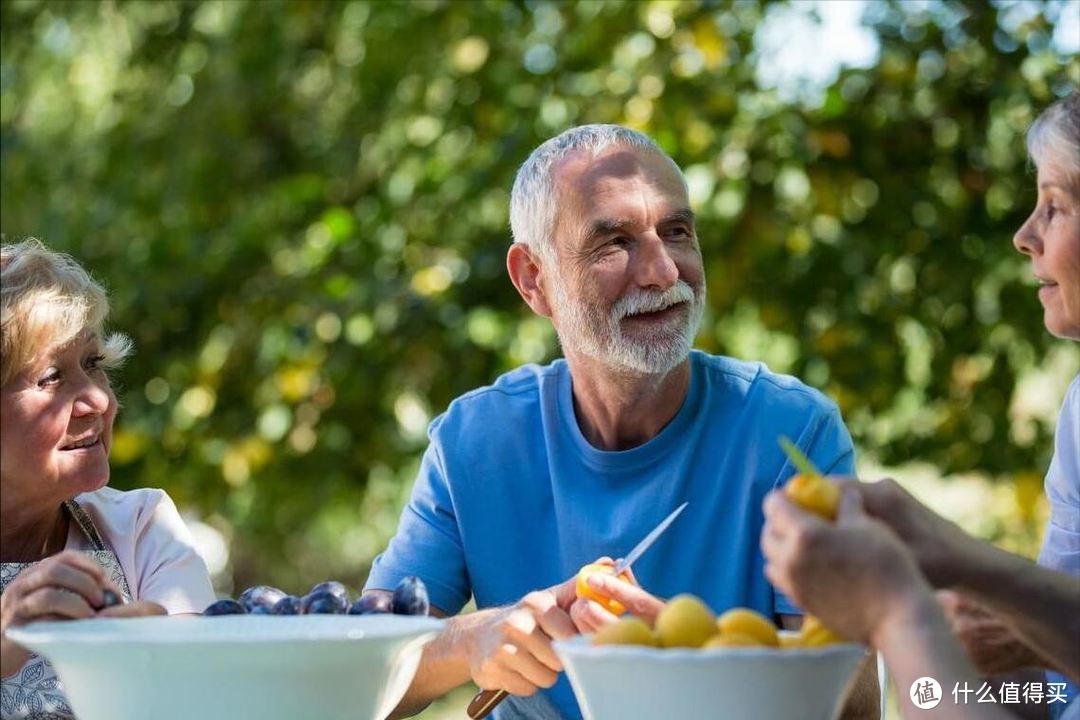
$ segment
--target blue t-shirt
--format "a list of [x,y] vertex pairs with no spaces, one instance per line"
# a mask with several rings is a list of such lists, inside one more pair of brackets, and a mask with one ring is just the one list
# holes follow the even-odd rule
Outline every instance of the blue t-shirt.
[[[405,575],[416,574],[425,581],[433,605],[453,616],[474,596],[478,609],[512,604],[531,591],[557,585],[600,556],[621,557],[681,502],[690,501],[685,511],[633,568],[641,586],[662,598],[688,592],[703,598],[717,613],[734,606],[748,606],[768,615],[800,612],[766,582],[760,545],[763,497],[795,473],[776,441],[783,434],[795,441],[823,472],[853,475],[853,445],[834,402],[790,376],[776,375],[762,365],[693,351],[690,356],[691,377],[686,398],[674,418],[648,443],[622,452],[594,448],[583,435],[575,418],[570,371],[563,359],[546,366],[527,365],[502,376],[493,385],[460,396],[429,428],[430,443],[395,537],[374,564],[365,589],[394,587]],[[566,718],[582,717],[566,677],[532,698],[513,698],[496,709],[497,719],[550,715],[550,707]]]

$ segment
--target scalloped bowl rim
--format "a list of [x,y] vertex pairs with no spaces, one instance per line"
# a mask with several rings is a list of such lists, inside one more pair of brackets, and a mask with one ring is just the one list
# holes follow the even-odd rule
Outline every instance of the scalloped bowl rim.
[[820,658],[836,655],[845,655],[853,653],[865,654],[870,650],[864,645],[853,642],[836,643],[817,647],[801,647],[749,646],[706,648],[667,648],[622,644],[592,645],[592,633],[554,642],[555,649],[564,648],[571,654],[578,657],[627,659],[637,657],[664,662],[689,661],[703,661],[735,658],[766,657],[780,659],[785,662]]
[[[328,615],[290,616],[239,615],[175,617],[163,616],[135,618],[98,618],[76,621],[52,621],[35,623],[5,631],[9,637],[19,643],[48,643],[112,645],[242,645],[308,642],[353,642],[366,639],[392,640],[440,631],[444,625],[443,619],[428,616],[376,615]],[[196,633],[178,632],[178,628],[191,629],[193,623],[206,624]],[[247,628],[238,627],[237,623],[252,624]],[[271,631],[264,635],[252,634],[267,630]],[[214,623],[228,626],[214,628]]]

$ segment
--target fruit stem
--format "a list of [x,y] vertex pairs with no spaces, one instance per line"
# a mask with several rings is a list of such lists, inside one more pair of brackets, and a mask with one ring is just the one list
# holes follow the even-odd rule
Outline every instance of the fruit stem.
[[800,449],[785,436],[782,435],[778,437],[778,442],[792,463],[801,474],[821,477],[821,474],[813,464]]

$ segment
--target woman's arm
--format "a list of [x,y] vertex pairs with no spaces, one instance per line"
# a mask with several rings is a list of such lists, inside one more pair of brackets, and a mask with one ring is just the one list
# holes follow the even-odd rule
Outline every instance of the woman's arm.
[[973,538],[917,501],[894,481],[884,480],[876,483],[849,483],[850,487],[860,494],[867,512],[889,526],[909,548],[923,573],[933,586],[958,590],[974,598],[1001,617],[1022,641],[1072,679],[1080,679],[1080,579],[1040,567],[1030,561]]

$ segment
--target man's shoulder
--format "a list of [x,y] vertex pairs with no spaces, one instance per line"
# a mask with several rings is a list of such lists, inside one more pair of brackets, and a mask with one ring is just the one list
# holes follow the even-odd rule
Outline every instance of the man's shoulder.
[[[467,392],[452,401],[445,412],[432,423],[432,432],[444,431],[457,427],[469,425],[478,420],[488,423],[517,422],[539,411],[542,389],[545,384],[557,382],[559,373],[565,371],[565,361],[559,360],[546,365],[527,364],[505,373],[490,384]],[[492,426],[488,424],[486,429],[490,430]]]
[[791,375],[774,372],[762,362],[740,360],[735,358],[695,351],[694,357],[698,367],[708,376],[711,385],[721,385],[726,393],[733,393],[745,402],[759,403],[792,411],[835,413],[837,405],[823,393]]

